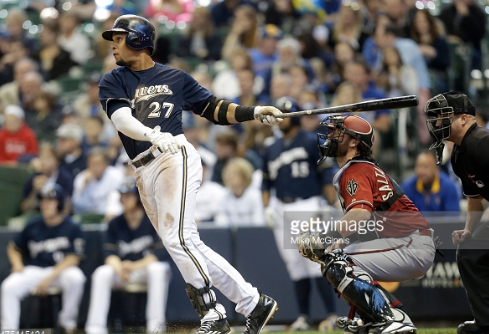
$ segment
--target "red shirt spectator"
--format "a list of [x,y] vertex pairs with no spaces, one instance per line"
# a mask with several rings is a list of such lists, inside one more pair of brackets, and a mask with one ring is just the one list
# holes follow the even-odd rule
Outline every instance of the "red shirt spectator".
[[37,139],[34,133],[24,122],[24,111],[19,106],[11,105],[6,107],[4,112],[5,116],[5,121],[4,128],[0,130],[0,163],[5,164],[16,164],[19,158],[24,155],[37,155],[38,151],[38,146]]

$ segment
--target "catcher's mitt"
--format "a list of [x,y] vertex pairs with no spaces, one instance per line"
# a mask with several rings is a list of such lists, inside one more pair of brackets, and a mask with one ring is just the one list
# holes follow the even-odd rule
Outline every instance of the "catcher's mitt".
[[299,251],[301,255],[317,263],[324,264],[325,256],[326,258],[325,252],[326,246],[322,242],[325,236],[320,233],[316,233],[304,232],[298,238],[297,246]]

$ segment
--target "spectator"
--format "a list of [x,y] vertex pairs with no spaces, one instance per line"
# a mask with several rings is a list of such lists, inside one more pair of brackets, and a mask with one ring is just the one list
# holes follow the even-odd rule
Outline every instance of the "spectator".
[[443,23],[445,27],[447,36],[449,42],[458,44],[465,43],[472,46],[472,56],[471,69],[481,69],[482,64],[481,49],[481,43],[484,37],[486,30],[486,15],[484,11],[476,1],[472,0],[456,0],[444,6],[440,13],[439,18]]
[[128,284],[147,284],[146,327],[146,333],[161,333],[166,332],[166,322],[165,317],[171,271],[169,263],[162,258],[164,246],[147,216],[141,203],[135,181],[132,177],[125,180],[119,190],[124,212],[109,222],[108,227],[104,234],[103,252],[105,260],[103,265],[97,268],[92,275],[90,302],[85,330],[87,334],[99,334],[108,333],[107,322],[111,298],[111,289],[116,288],[122,288]]
[[440,32],[440,25],[427,9],[422,10],[416,10],[414,16],[414,21],[411,28],[411,37],[418,45],[420,51],[423,56],[432,75],[436,78],[432,84],[432,93],[436,94],[448,91],[448,70],[450,63],[450,54],[449,45],[445,37]]
[[360,5],[356,2],[344,1],[340,9],[338,19],[334,25],[328,43],[331,49],[334,49],[335,45],[340,42],[348,43],[356,52],[362,52],[363,45],[368,36],[368,34],[363,31],[363,20],[362,13],[360,9]]
[[33,113],[34,107],[34,101],[36,97],[42,90],[44,83],[43,79],[40,73],[36,71],[32,71],[24,74],[24,75],[19,83],[19,99],[20,105],[26,113],[26,119],[29,113]]
[[61,124],[62,116],[62,106],[59,105],[57,101],[57,97],[51,93],[44,91],[40,91],[35,97],[33,103],[33,109],[29,112],[26,113],[26,122],[36,134],[39,141],[47,141],[52,143],[56,140],[55,133],[57,129]]
[[239,47],[247,49],[255,48],[258,46],[260,30],[258,24],[257,13],[254,7],[249,5],[242,5],[235,9],[233,22],[232,26],[224,42],[221,52],[223,59],[230,60],[234,50]]
[[223,185],[223,181],[222,177],[224,168],[227,163],[233,158],[239,157],[241,155],[251,163],[254,169],[258,169],[261,168],[261,160],[259,156],[251,150],[246,150],[243,155],[239,153],[238,143],[239,141],[239,135],[233,130],[228,130],[228,131],[219,133],[216,137],[216,150],[217,160],[214,166],[213,172],[211,180],[220,184]]
[[38,149],[37,139],[33,131],[24,123],[24,111],[18,106],[14,105],[10,105],[5,108],[5,122],[4,127],[0,131],[0,164],[5,164],[16,165],[19,159],[26,156],[33,156],[37,155]]
[[197,195],[194,219],[195,219],[196,223],[214,223],[218,212],[222,205],[222,200],[226,193],[226,188],[216,182],[210,180],[207,165],[202,159],[203,175],[202,182]]
[[106,149],[108,148],[110,143],[108,138],[104,138],[104,133],[103,135],[104,127],[104,120],[100,116],[96,115],[97,116],[92,116],[87,119],[85,123],[84,130],[85,137],[82,146],[83,152],[89,152],[92,148],[96,147],[100,147]]
[[[97,34],[97,35],[94,39],[94,45],[95,55],[98,60],[103,60],[109,57],[113,60],[113,57],[111,49],[111,42],[104,39],[101,34]],[[100,31],[104,31],[112,29],[115,21],[120,15],[112,12],[106,20],[102,22],[102,26],[100,27]]]
[[71,59],[78,64],[84,64],[88,62],[91,57],[91,44],[89,38],[80,31],[80,24],[78,16],[71,11],[64,11],[59,18],[59,23],[60,33],[57,41],[60,47],[70,53]]
[[[212,90],[216,96],[220,98],[231,99],[236,98],[240,94],[239,81],[237,74],[239,70],[252,68],[252,62],[251,58],[245,49],[241,48],[235,48],[232,53],[229,61],[231,68],[219,72],[214,79],[212,85]],[[262,84],[261,85],[258,79],[255,83],[256,87],[256,91],[260,92]]]
[[290,91],[290,87],[292,83],[292,80],[290,74],[286,73],[281,73],[274,76],[271,81],[270,90],[270,99],[273,103],[278,99],[283,96],[288,96]]
[[411,24],[409,14],[408,15],[409,8],[406,0],[382,0],[382,9],[388,19],[389,24],[396,28],[399,32],[399,37],[408,38],[410,35]]
[[0,87],[0,112],[4,108],[9,105],[20,105],[20,84],[22,81],[25,74],[31,72],[37,72],[37,65],[32,59],[25,57],[19,59],[15,62],[14,69],[14,80]]
[[304,59],[308,60],[312,63],[314,59],[318,59],[322,62],[324,67],[330,68],[334,60],[334,55],[331,48],[326,45],[322,45],[318,40],[316,36],[311,32],[304,32],[298,36],[298,41],[300,42],[301,50],[301,55]]
[[[430,97],[430,80],[426,62],[417,45],[413,40],[406,38],[399,38],[399,30],[392,26],[379,24],[376,30],[375,37],[375,42],[380,49],[379,52],[388,47],[395,47],[398,51],[401,57],[403,64],[412,66],[416,71],[419,89],[417,95],[419,99],[417,120],[418,120],[419,137],[421,144],[428,144],[430,137],[425,124],[426,117],[424,111],[424,107],[427,101]],[[374,69],[378,72],[381,68],[382,60],[381,55]]]
[[241,105],[248,105],[246,106],[256,105],[260,104],[259,98],[254,89],[255,85],[255,74],[251,68],[243,68],[236,71],[239,86],[240,94],[231,100],[232,102],[237,103]]
[[279,55],[278,61],[274,63],[271,69],[266,73],[264,81],[265,81],[264,94],[270,94],[270,89],[271,81],[274,76],[284,73],[289,73],[290,68],[295,65],[297,65],[305,67],[309,77],[314,80],[314,73],[308,61],[302,58],[301,53],[300,44],[297,39],[290,37],[281,40],[277,43],[277,47]]
[[73,223],[71,219],[63,214],[64,210],[64,197],[61,187],[54,185],[43,190],[41,194],[41,217],[33,219],[9,244],[7,248],[7,253],[11,266],[11,274],[1,283],[1,322],[2,330],[19,330],[21,304],[19,303],[34,290],[37,295],[46,296],[50,287],[60,288],[62,292],[62,307],[58,317],[58,322],[61,328],[68,333],[73,333],[76,327],[79,307],[83,294],[86,278],[78,266],[84,253],[84,237],[79,225]]
[[330,73],[326,77],[326,83],[328,87],[328,93],[330,94],[334,93],[338,85],[342,83],[345,79],[345,70],[346,64],[356,59],[356,54],[354,50],[349,43],[345,42],[339,42],[335,44],[334,52],[335,58],[333,64],[332,62]]
[[455,183],[444,173],[440,171],[433,153],[428,150],[419,154],[416,160],[415,169],[415,175],[405,180],[401,186],[404,192],[413,202],[420,211],[460,211],[459,201],[461,197],[460,191]]
[[363,0],[363,6],[361,9],[363,14],[364,20],[364,31],[369,35],[373,35],[378,19],[380,13],[382,13],[381,8],[381,0]]
[[87,165],[86,157],[82,149],[81,145],[83,138],[83,130],[78,124],[63,124],[57,129],[56,134],[57,138],[56,149],[61,159],[60,166],[71,172],[73,177],[77,176],[77,174],[86,169]]
[[58,42],[59,28],[55,23],[45,23],[43,31],[41,32],[40,39],[41,43],[40,48],[37,52],[33,54],[33,59],[39,62],[42,71],[47,81],[53,80],[67,74],[71,68],[79,64],[71,60],[71,54],[62,48]]
[[[321,107],[322,105],[320,101],[316,92],[305,90],[300,96],[298,100],[298,104],[299,110],[308,110],[317,109]],[[322,115],[305,115],[300,117],[301,129],[314,134],[321,132],[321,127],[319,125]]]
[[149,0],[147,6],[144,11],[146,17],[165,18],[169,21],[180,22],[180,21],[187,22],[191,22],[194,10],[194,6],[193,1],[189,0]]
[[61,167],[59,158],[54,148],[48,144],[44,144],[40,147],[39,154],[39,158],[30,162],[34,167],[35,172],[26,182],[24,186],[23,196],[23,200],[21,204],[21,208],[22,212],[39,212],[40,207],[39,196],[40,192],[46,187],[52,187],[55,183],[62,189],[64,197],[66,201],[64,206],[66,215],[71,212],[71,206],[69,202],[73,193],[73,177],[70,172]]
[[297,22],[300,17],[300,15],[295,9],[291,1],[285,0],[274,0],[269,2],[264,14],[266,24],[272,24],[280,28],[286,33],[292,33],[293,30]]
[[312,91],[319,91],[319,86],[318,82],[314,80],[309,76],[310,72],[307,71],[306,67],[298,65],[293,65],[289,70],[290,75],[291,79],[291,85],[289,89],[289,95],[297,100],[301,96],[303,92],[307,90]]
[[403,64],[402,60],[397,49],[394,47],[388,47],[383,50],[383,61],[382,68],[379,74],[378,74],[376,82],[378,87],[384,91],[388,97],[395,97],[405,95],[416,95],[419,90],[416,70],[411,66]]
[[281,30],[276,26],[272,24],[266,24],[262,29],[261,34],[261,38],[257,47],[256,48],[252,48],[248,51],[252,61],[253,70],[256,75],[261,77],[265,76],[266,71],[271,69],[274,62],[278,60],[277,46],[277,42],[283,37]]
[[253,166],[246,160],[242,158],[232,158],[226,165],[223,170],[222,177],[224,184],[227,189],[226,193],[222,199],[216,218],[215,223],[220,226],[260,226],[264,225],[264,220],[263,205],[259,189],[255,187],[251,186],[253,175]]
[[221,48],[222,44],[221,39],[215,32],[214,26],[207,7],[197,7],[194,12],[192,21],[189,22],[189,26],[184,36],[179,39],[178,45],[175,54],[180,57],[195,57],[205,61],[215,61],[220,59],[221,55]]
[[28,56],[28,51],[22,41],[16,40],[11,40],[8,42],[8,46],[4,52],[0,52],[0,86],[4,85],[14,80],[14,67],[17,60]]
[[5,25],[11,40],[15,40],[20,41],[26,46],[28,50],[28,54],[32,53],[36,47],[36,43],[34,39],[28,34],[27,30],[23,28],[24,22],[28,21],[28,18],[25,11],[17,7],[13,7],[8,10],[8,14],[5,20]]
[[[347,64],[345,71],[345,77],[347,82],[348,82],[360,90],[363,100],[379,99],[386,98],[385,93],[379,89],[372,83],[370,75],[370,69],[364,61],[360,60],[356,60]],[[361,116],[369,121],[373,128],[375,130],[381,133],[387,133],[390,128],[390,110],[380,110],[373,113],[369,112],[363,113]]]
[[121,171],[110,165],[110,160],[104,149],[98,147],[93,149],[88,153],[87,160],[87,168],[76,176],[74,181],[73,204],[73,211],[75,214],[90,213],[104,215],[108,194],[113,190],[118,188],[121,184],[123,180],[123,175]]
[[231,24],[233,19],[233,15],[236,9],[240,6],[244,4],[250,5],[254,4],[248,0],[224,0],[214,4],[211,8],[211,17],[213,21],[215,27],[219,29],[229,27]]

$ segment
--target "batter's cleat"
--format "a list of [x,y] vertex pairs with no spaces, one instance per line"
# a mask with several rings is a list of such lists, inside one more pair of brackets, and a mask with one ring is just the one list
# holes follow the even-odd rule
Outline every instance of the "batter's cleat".
[[471,321],[466,321],[458,326],[457,331],[458,334],[489,334],[489,326],[480,326],[476,325],[475,320]]
[[263,294],[260,294],[260,298],[256,306],[252,312],[248,316],[246,322],[246,328],[242,334],[259,334],[263,329],[270,319],[272,319],[274,314],[278,309],[278,305],[276,301],[272,298]]
[[227,334],[231,333],[231,328],[226,318],[221,320],[213,320],[205,321],[201,323],[201,327],[194,333],[196,334]]
[[289,327],[289,331],[295,331],[293,332],[300,331],[306,331],[311,330],[311,327],[308,321],[308,317],[305,315],[300,315]]

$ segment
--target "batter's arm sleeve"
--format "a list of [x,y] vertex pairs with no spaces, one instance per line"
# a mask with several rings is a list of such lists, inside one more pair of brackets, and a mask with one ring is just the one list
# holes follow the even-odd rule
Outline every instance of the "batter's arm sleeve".
[[133,139],[141,141],[150,141],[147,135],[154,130],[142,124],[139,120],[132,116],[132,110],[128,107],[123,107],[118,109],[112,114],[111,118],[117,130],[127,136]]

